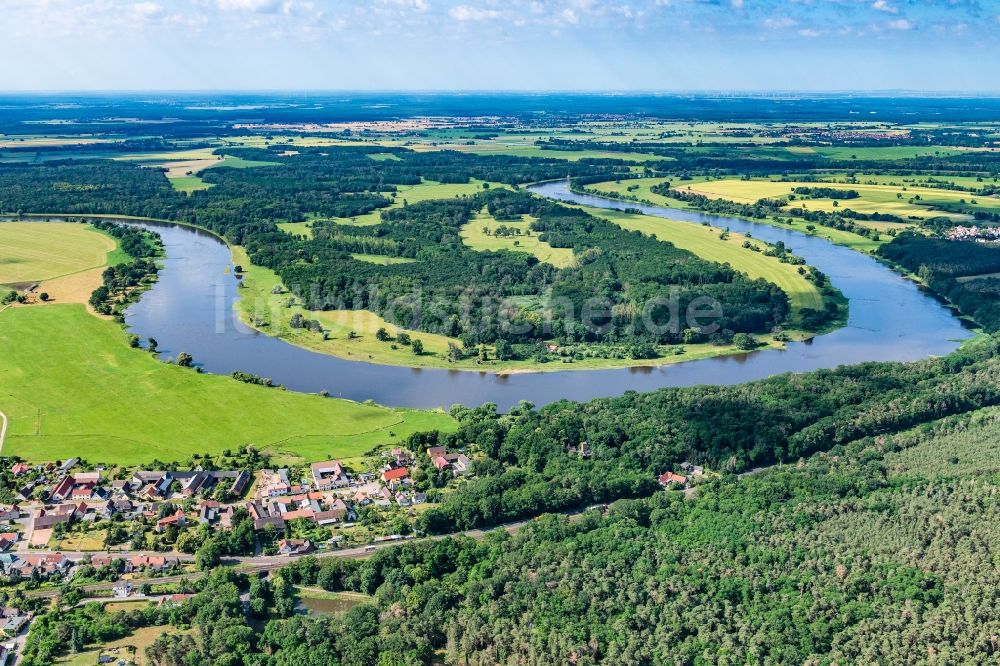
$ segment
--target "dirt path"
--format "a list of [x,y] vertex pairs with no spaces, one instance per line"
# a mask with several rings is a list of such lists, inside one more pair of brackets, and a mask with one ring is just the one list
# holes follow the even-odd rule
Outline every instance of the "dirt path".
[[3,446],[5,438],[8,425],[8,419],[6,415],[0,410],[0,455],[2,455]]

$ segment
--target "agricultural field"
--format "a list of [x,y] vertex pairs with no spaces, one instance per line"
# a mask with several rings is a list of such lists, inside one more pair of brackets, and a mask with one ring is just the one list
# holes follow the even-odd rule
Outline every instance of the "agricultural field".
[[[900,186],[854,183],[838,185],[834,189],[850,189],[859,192],[860,198],[840,201],[835,204],[833,199],[818,199],[797,198],[792,205],[829,212],[846,209],[866,214],[878,213],[895,215],[900,217],[925,219],[942,215],[956,219],[968,219],[967,215],[955,214],[940,210],[940,206],[959,205],[970,210],[991,210],[1000,207],[1000,201],[994,197],[977,197],[966,192],[916,186]],[[693,183],[677,183],[679,189],[711,198],[720,198],[740,203],[752,203],[763,198],[788,198],[796,187],[817,187],[815,182],[796,182],[765,180],[744,180],[731,178]]]
[[276,162],[254,161],[231,156],[215,155],[212,147],[192,150],[171,151],[125,155],[115,159],[136,162],[148,167],[164,169],[166,177],[176,190],[187,193],[208,188],[212,185],[205,182],[196,174],[206,169],[222,167],[235,168],[248,168],[280,165]]
[[104,143],[112,143],[119,139],[104,137],[30,135],[14,136],[0,134],[0,150],[6,149],[45,148],[98,145]]
[[606,150],[598,149],[577,151],[571,150],[546,149],[534,144],[519,144],[509,142],[505,136],[496,141],[480,141],[468,143],[442,144],[425,144],[419,143],[406,146],[418,152],[445,150],[487,155],[503,155],[521,157],[535,157],[573,161],[584,159],[615,159],[641,163],[662,161],[672,159],[666,157],[644,153]]
[[761,278],[779,286],[789,297],[793,310],[805,308],[823,309],[823,297],[815,285],[798,272],[798,266],[781,262],[777,259],[743,247],[744,241],[748,240],[759,247],[766,247],[765,243],[731,232],[726,240],[721,239],[719,229],[682,221],[669,220],[659,217],[598,208],[583,207],[588,213],[608,220],[624,228],[655,236],[660,240],[689,251],[706,260],[728,264],[754,278]]
[[125,332],[116,324],[93,317],[78,305],[12,307],[0,314],[0,348],[11,351],[0,356],[0,408],[11,421],[2,453],[36,461],[63,459],[85,452],[93,462],[114,460],[118,465],[139,465],[151,462],[184,460],[193,453],[217,452],[249,443],[268,451],[309,460],[358,455],[376,446],[396,442],[416,431],[454,428],[454,422],[442,412],[394,409],[260,387],[163,363],[148,354],[128,347]]
[[[572,266],[575,261],[572,248],[554,248],[544,241],[540,240],[538,234],[531,231],[530,227],[532,220],[528,215],[519,220],[496,221],[485,208],[463,226],[460,233],[465,245],[480,251],[491,251],[506,250],[527,253],[537,257],[539,261],[548,263],[560,268]],[[516,230],[517,235],[496,235],[500,227]]]
[[36,293],[46,292],[53,302],[85,303],[93,289],[100,285],[102,270],[110,263],[116,263],[124,258],[118,250],[114,239],[88,225],[68,222],[0,222],[0,288],[14,288],[23,289],[32,284],[39,283]]

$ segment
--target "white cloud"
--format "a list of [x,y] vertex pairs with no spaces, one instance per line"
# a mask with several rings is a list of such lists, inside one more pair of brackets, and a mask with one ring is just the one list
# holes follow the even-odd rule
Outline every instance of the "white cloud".
[[467,5],[458,5],[450,9],[448,13],[450,17],[458,21],[481,21],[494,19],[499,16],[499,12],[495,10],[469,6]]
[[822,33],[814,29],[808,28],[803,28],[798,31],[798,34],[803,37],[810,38],[815,38],[820,37]]
[[151,19],[161,17],[164,13],[164,8],[160,5],[154,2],[150,2],[140,2],[131,6],[131,12],[137,17]]
[[257,13],[273,13],[283,6],[281,0],[218,0],[218,6],[224,11],[243,11]]
[[743,8],[744,6],[744,0],[731,0],[731,5],[733,8],[738,10]]
[[914,28],[914,24],[910,21],[906,19],[898,19],[896,20],[890,21],[887,23],[887,27],[893,30],[906,31],[910,30]]
[[764,21],[764,26],[769,29],[774,30],[789,28],[797,25],[797,22],[789,17],[783,17],[779,18],[769,18]]
[[572,24],[574,25],[578,23],[579,19],[575,11],[571,8],[565,8],[559,17],[566,23]]
[[876,0],[872,5],[873,9],[894,14],[898,14],[898,9],[890,4],[887,0]]

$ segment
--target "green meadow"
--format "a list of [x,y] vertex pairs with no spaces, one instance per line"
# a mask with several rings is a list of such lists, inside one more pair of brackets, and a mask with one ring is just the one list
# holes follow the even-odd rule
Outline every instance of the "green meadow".
[[706,260],[727,264],[753,278],[760,278],[777,285],[787,294],[794,311],[804,308],[823,309],[823,297],[815,285],[798,272],[798,266],[780,262],[777,258],[743,247],[743,243],[748,240],[762,249],[766,248],[766,243],[735,233],[730,233],[726,239],[720,238],[720,231],[715,228],[682,221],[669,220],[661,217],[628,213],[622,211],[583,207],[591,214],[608,220],[626,229],[637,231],[691,252]]
[[94,317],[78,305],[41,305],[6,309],[0,317],[0,409],[11,419],[3,453],[38,462],[81,455],[89,460],[131,465],[161,461],[183,461],[194,453],[213,453],[247,444],[284,456],[306,460],[358,456],[377,446],[398,442],[413,432],[456,427],[452,419],[441,411],[396,409],[257,386],[160,362],[147,352],[129,348],[125,332],[115,323]]
[[[532,220],[528,215],[519,220],[509,220],[497,221],[484,209],[463,226],[460,232],[464,244],[479,251],[491,251],[506,250],[531,254],[543,262],[562,268],[572,266],[575,261],[572,248],[554,248],[545,241],[540,240],[538,233],[531,231],[530,226]],[[520,235],[497,235],[497,231],[502,227],[516,230]]]

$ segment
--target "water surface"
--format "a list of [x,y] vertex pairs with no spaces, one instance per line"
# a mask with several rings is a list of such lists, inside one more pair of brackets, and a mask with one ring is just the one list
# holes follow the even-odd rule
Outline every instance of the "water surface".
[[533,192],[558,199],[605,208],[639,208],[646,214],[710,224],[742,232],[772,243],[780,240],[795,254],[827,274],[850,301],[848,326],[810,341],[789,343],[786,350],[767,349],[743,355],[704,359],[650,368],[560,371],[506,375],[435,369],[415,369],[346,360],[300,348],[247,327],[236,317],[234,304],[239,295],[229,248],[211,235],[177,225],[151,225],[163,238],[167,255],[157,284],[126,312],[126,323],[136,335],[156,338],[163,356],[169,358],[184,350],[207,372],[229,375],[236,369],[267,377],[296,391],[321,392],[358,401],[370,399],[389,406],[447,407],[453,404],[477,405],[493,401],[503,410],[524,399],[540,405],[565,398],[579,401],[671,386],[742,383],[786,372],[801,372],[869,361],[909,361],[953,351],[970,334],[944,305],[871,257],[797,231],[730,218],[610,200],[570,192],[565,181],[535,186]]

